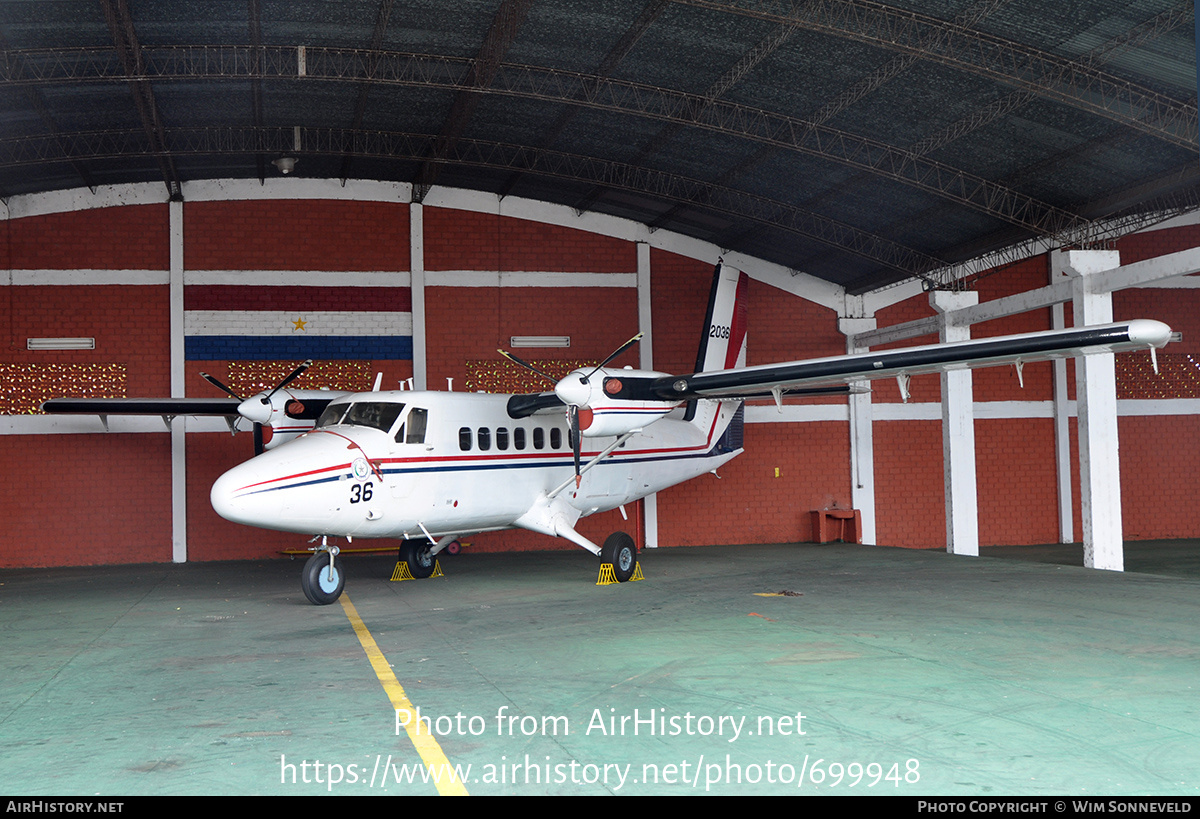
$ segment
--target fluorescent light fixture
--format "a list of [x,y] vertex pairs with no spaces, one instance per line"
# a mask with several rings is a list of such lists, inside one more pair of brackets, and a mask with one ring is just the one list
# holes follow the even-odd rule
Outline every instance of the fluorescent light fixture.
[[512,336],[510,339],[510,347],[539,348],[570,347],[570,336]]
[[88,350],[95,349],[95,338],[27,338],[27,350]]

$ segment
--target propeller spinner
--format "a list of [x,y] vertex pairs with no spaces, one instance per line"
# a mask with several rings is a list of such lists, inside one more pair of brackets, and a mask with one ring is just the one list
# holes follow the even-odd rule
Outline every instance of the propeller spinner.
[[261,454],[264,450],[262,426],[270,424],[275,409],[271,400],[276,393],[291,383],[313,365],[312,359],[305,361],[286,376],[271,391],[244,398],[213,376],[205,372],[200,373],[201,377],[228,395],[239,400],[238,412],[240,416],[253,423],[255,455]]

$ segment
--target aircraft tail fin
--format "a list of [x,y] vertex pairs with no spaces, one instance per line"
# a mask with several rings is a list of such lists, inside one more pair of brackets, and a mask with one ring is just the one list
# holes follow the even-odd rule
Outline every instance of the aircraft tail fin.
[[747,321],[748,279],[745,273],[718,262],[714,272],[706,318],[694,372],[703,372],[745,366],[745,349]]
[[[746,274],[719,261],[714,270],[707,311],[696,362],[695,373],[707,372],[745,366],[748,311],[748,278]],[[721,439],[731,436],[737,441],[728,451],[741,448],[743,414],[740,401],[730,402],[700,410],[696,401],[691,401],[686,408],[684,419],[704,427],[715,421],[729,425]]]

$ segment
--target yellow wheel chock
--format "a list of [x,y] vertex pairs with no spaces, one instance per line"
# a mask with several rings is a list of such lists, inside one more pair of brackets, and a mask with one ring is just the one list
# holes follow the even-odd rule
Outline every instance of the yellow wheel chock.
[[[391,580],[393,582],[418,579],[413,576],[406,561],[400,559],[395,568]],[[430,578],[439,577],[445,576],[440,567],[440,562],[435,560],[435,566]]]
[[[615,584],[619,582],[615,576],[614,567],[612,563],[601,563],[598,578],[596,585],[601,586]],[[645,580],[640,567],[640,562],[635,564],[635,569],[633,574],[627,582],[632,582]]]

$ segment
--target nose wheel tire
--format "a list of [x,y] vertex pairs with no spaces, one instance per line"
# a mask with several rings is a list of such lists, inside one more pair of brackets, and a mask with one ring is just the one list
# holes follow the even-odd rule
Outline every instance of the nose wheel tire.
[[338,600],[344,588],[345,582],[345,574],[342,561],[336,561],[330,570],[331,557],[328,551],[321,551],[313,554],[306,563],[302,572],[301,585],[307,599],[315,605],[328,605]]
[[612,563],[615,578],[619,582],[625,582],[631,579],[637,566],[637,551],[636,546],[631,536],[623,532],[615,532],[606,539],[601,550],[601,563]]
[[428,578],[433,574],[435,567],[435,559],[431,552],[429,542],[415,541],[405,541],[402,545],[400,552],[400,558],[406,562],[413,578],[418,579]]

